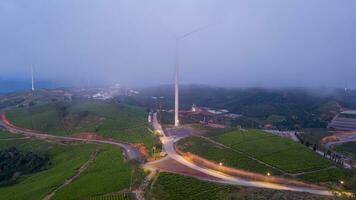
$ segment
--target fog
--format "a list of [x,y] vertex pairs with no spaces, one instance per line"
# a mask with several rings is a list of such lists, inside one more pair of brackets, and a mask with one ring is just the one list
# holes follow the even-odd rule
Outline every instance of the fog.
[[187,84],[203,84],[233,87],[242,87],[259,86],[270,87],[291,86],[356,87],[356,13],[356,1],[352,0],[335,1],[315,0],[272,0],[268,1],[260,0],[239,1],[235,0],[95,0],[0,0],[0,79],[29,79],[31,66],[35,67],[36,79],[62,82],[73,84],[110,84],[115,82],[128,85],[147,86],[172,83],[174,70],[175,38],[200,27],[207,27],[181,41],[180,52],[181,82]]

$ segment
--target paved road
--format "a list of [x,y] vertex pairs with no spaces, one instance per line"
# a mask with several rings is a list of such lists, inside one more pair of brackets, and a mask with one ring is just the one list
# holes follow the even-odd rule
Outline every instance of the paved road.
[[[349,135],[351,136],[341,137],[340,137],[338,141],[333,141],[325,143],[324,146],[327,149],[331,149],[333,146],[338,145],[339,145],[350,142],[356,142],[356,135]],[[348,169],[352,169],[353,167],[353,166],[346,162],[345,163],[344,161],[343,166]],[[346,155],[339,152],[338,153],[340,154],[345,158],[349,160],[353,160],[354,159]],[[324,152],[320,152],[316,151],[321,155],[324,155]]]
[[130,160],[134,159],[138,159],[138,161],[141,157],[137,150],[131,146],[131,145],[114,141],[97,139],[89,139],[77,138],[66,136],[59,136],[47,134],[32,130],[17,127],[9,122],[4,114],[0,114],[0,127],[2,127],[9,131],[9,132],[14,133],[21,134],[27,137],[32,137],[47,140],[45,139],[52,140],[74,141],[89,142],[95,143],[110,144],[115,145],[120,147],[124,149],[126,157]]
[[168,137],[165,135],[163,130],[157,119],[157,115],[155,112],[153,116],[152,122],[154,129],[162,134],[161,141],[162,142],[164,151],[173,159],[182,164],[190,168],[201,172],[211,176],[216,177],[222,180],[220,182],[228,184],[245,186],[252,187],[266,188],[270,189],[281,190],[287,190],[291,191],[304,192],[321,195],[326,195],[331,196],[334,194],[330,191],[326,190],[320,190],[302,187],[290,186],[279,184],[258,181],[246,180],[236,177],[217,171],[199,166],[185,159],[175,151],[174,144],[174,138]]
[[326,143],[324,146],[328,149],[333,146],[335,145],[339,145],[345,143],[352,142],[356,141],[356,135],[350,135],[352,136],[343,137],[338,140],[339,141],[334,141]]

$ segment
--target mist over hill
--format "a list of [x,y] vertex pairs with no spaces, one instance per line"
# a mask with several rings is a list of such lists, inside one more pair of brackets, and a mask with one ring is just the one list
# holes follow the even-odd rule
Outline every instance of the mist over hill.
[[[268,123],[272,123],[274,125],[293,129],[297,127],[312,128],[325,128],[328,122],[338,113],[343,110],[352,109],[356,109],[356,91],[350,90],[326,88],[276,88],[272,89],[262,88],[230,88],[214,87],[198,85],[183,85],[180,90],[180,109],[190,109],[193,104],[202,107],[209,107],[213,109],[226,109],[233,113],[240,114],[261,125]],[[141,96],[133,97],[125,97],[125,100],[143,106],[154,106],[159,105],[163,109],[173,109],[174,105],[174,94],[172,86],[159,86],[143,89]]]
[[[30,90],[31,88],[31,80],[15,79],[1,79],[0,77],[0,94],[10,93],[13,92]],[[35,81],[35,87],[37,88],[48,89],[66,86],[62,83],[45,80]]]

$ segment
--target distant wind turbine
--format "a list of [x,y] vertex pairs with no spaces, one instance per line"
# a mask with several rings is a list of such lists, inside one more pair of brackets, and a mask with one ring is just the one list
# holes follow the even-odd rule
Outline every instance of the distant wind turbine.
[[31,70],[31,81],[32,85],[31,86],[31,90],[34,91],[35,90],[34,77],[34,68],[32,65]]
[[179,54],[180,42],[184,39],[192,35],[193,34],[203,30],[209,27],[209,25],[195,29],[180,36],[176,37],[176,42],[175,61],[175,119],[174,126],[177,127],[179,126]]

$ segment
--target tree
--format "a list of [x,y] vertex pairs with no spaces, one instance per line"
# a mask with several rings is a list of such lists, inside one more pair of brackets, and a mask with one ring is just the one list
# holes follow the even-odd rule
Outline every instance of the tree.
[[310,144],[307,140],[305,144],[308,148],[310,145]]
[[25,152],[19,151],[16,147],[12,147],[5,150],[0,151],[0,186],[15,183],[22,174],[28,174],[40,171],[46,169],[50,164],[50,160],[46,155],[30,152]]
[[30,108],[31,107],[35,105],[36,105],[36,103],[32,101],[30,102],[29,103]]

